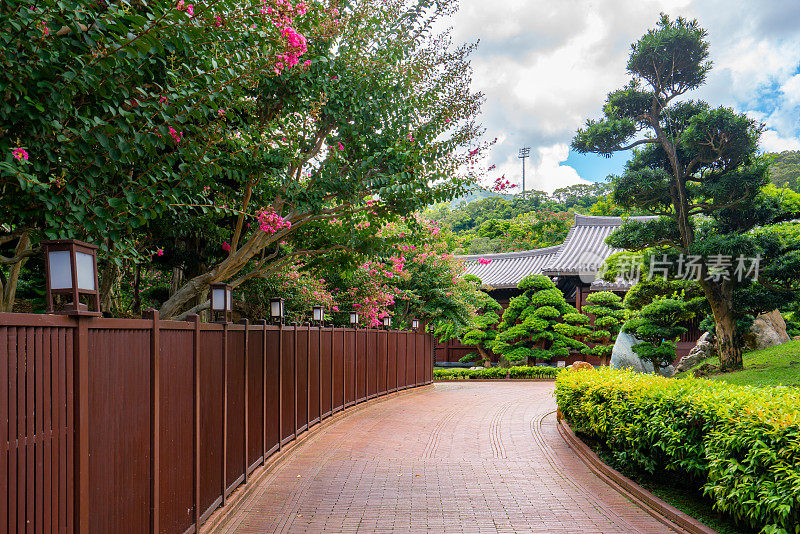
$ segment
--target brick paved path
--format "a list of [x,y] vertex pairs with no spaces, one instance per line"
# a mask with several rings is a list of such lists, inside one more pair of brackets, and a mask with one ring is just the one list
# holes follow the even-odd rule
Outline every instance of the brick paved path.
[[323,426],[269,472],[251,494],[243,499],[237,512],[216,527],[217,533],[316,532],[435,532],[636,533],[662,533],[670,530],[595,477],[566,445],[555,427],[553,385],[546,382],[499,383],[438,383],[432,388],[407,392],[371,405]]

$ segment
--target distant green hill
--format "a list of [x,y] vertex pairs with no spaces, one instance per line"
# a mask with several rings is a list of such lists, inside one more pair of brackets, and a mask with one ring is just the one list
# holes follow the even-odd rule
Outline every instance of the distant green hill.
[[800,151],[785,151],[778,154],[770,154],[775,158],[770,166],[770,179],[777,187],[788,188],[800,192]]
[[502,194],[484,189],[476,188],[471,192],[463,196],[457,198],[450,202],[450,207],[453,209],[457,208],[463,204],[469,204],[469,203],[487,198],[499,197],[508,200],[512,199],[515,195],[511,194]]

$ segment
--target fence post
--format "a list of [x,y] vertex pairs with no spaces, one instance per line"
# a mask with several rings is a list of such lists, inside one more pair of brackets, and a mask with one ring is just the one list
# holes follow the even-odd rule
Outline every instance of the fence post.
[[297,439],[298,429],[298,383],[299,379],[298,375],[297,354],[298,353],[297,346],[297,323],[293,323],[293,363],[294,385],[293,391],[294,395],[294,408],[293,412],[294,414],[293,439]]
[[150,418],[151,424],[150,447],[150,486],[151,512],[150,533],[158,534],[160,530],[159,520],[160,516],[160,496],[159,492],[160,480],[160,352],[159,311],[152,309],[145,312],[145,318],[152,320],[152,326],[150,340]]
[[263,319],[257,322],[262,329],[262,415],[262,432],[263,436],[262,447],[262,465],[264,465],[266,461],[267,441],[267,321]]
[[243,461],[244,467],[244,483],[246,484],[248,480],[248,453],[249,431],[249,409],[248,405],[249,399],[249,378],[248,365],[249,331],[249,319],[242,319],[239,323],[244,325],[244,401],[243,405],[244,419],[244,440],[243,438],[244,457]]
[[322,369],[323,365],[322,356],[323,349],[322,348],[322,334],[323,328],[321,325],[319,328],[318,351],[318,373],[319,377],[318,382],[319,391],[318,395],[319,405],[319,423],[321,423],[323,418],[323,394],[324,390],[323,385],[323,374]]
[[76,325],[74,333],[73,354],[74,362],[73,384],[75,397],[74,404],[74,459],[75,493],[74,510],[75,532],[80,533],[89,532],[89,411],[88,407],[89,383],[88,358],[88,324],[89,318],[78,316],[76,320]]
[[200,508],[200,474],[201,470],[200,463],[200,338],[200,316],[193,314],[187,317],[188,321],[193,324],[193,395],[193,411],[194,418],[193,425],[194,437],[193,451],[194,455],[193,470],[193,485],[195,532],[199,531],[201,511]]
[[228,416],[227,412],[228,402],[228,345],[229,323],[225,322],[223,326],[223,411],[222,448],[222,464],[221,468],[222,478],[222,505],[226,504],[226,494],[227,486],[226,482],[227,460],[227,442]]
[[278,387],[279,391],[279,398],[278,413],[279,423],[278,450],[282,450],[283,436],[283,408],[284,404],[283,387],[283,324],[281,320],[278,326],[278,336],[279,340],[278,353],[278,375],[279,383]]

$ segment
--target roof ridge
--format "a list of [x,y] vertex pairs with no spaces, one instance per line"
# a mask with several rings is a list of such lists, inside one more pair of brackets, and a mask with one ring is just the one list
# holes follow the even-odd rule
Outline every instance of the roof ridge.
[[521,251],[517,251],[501,253],[474,254],[470,255],[455,255],[454,259],[461,261],[474,261],[482,258],[495,260],[496,259],[506,259],[524,257],[540,256],[544,255],[555,254],[561,249],[562,245],[558,245],[554,246],[536,249]]
[[575,226],[622,226],[626,220],[643,221],[658,219],[658,216],[630,216],[626,217],[608,216],[585,215],[576,213],[575,216]]

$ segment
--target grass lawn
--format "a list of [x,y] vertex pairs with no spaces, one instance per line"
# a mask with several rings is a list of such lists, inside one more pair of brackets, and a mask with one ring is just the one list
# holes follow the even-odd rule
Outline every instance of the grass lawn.
[[[782,385],[800,387],[800,340],[773,347],[749,352],[743,354],[744,370],[725,373],[711,374],[706,377],[712,380],[718,380],[737,385],[772,386]],[[718,359],[710,358],[700,362],[698,366],[705,363],[718,364]]]

